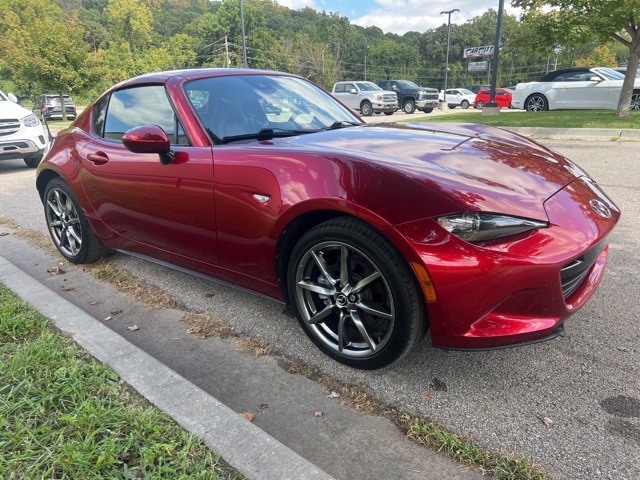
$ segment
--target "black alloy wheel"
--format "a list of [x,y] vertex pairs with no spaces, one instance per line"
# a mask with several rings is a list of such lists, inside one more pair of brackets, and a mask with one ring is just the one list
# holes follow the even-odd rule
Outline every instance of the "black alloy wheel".
[[427,323],[423,296],[410,269],[403,258],[383,236],[363,222],[349,217],[342,217],[321,224],[308,231],[295,246],[288,269],[288,287],[290,300],[299,322],[312,341],[327,355],[344,364],[360,369],[374,369],[386,366],[405,356],[424,335]]

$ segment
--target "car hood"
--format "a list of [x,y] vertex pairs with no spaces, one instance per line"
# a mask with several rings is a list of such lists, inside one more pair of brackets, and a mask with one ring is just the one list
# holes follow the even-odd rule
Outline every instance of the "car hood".
[[585,172],[563,157],[529,140],[501,129],[475,124],[401,124],[389,123],[354,127],[288,138],[283,143],[307,150],[320,151],[332,156],[339,154],[373,163],[382,168],[397,172],[453,199],[465,209],[508,214],[547,221],[547,216],[543,205],[546,200]]
[[4,118],[14,118],[21,119],[32,113],[32,112],[15,103],[11,101],[0,101],[0,114]]

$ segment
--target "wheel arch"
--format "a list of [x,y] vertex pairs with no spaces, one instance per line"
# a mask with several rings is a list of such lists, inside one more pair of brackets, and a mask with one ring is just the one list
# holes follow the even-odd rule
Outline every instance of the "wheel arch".
[[546,103],[546,109],[548,110],[552,109],[550,107],[550,103],[549,98],[546,94],[538,91],[537,91],[527,95],[527,96],[524,103],[524,109],[526,112],[527,108],[527,104],[532,97],[537,95],[543,97]]
[[42,203],[44,200],[44,195],[47,184],[53,179],[62,177],[58,173],[50,169],[43,169],[37,177],[36,182],[36,187],[40,197]]

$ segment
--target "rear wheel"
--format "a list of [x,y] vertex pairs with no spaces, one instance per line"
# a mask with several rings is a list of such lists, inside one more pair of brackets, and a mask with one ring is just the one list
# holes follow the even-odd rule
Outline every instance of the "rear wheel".
[[460,105],[462,109],[468,109],[469,105],[469,102],[467,100],[463,100]]
[[74,195],[66,184],[58,178],[54,178],[47,185],[44,195],[44,202],[45,216],[50,234],[54,243],[62,255],[72,263],[92,263],[107,255],[108,251],[97,238],[91,229]]
[[477,101],[475,107],[478,109],[482,109],[484,106],[484,102],[482,101]]
[[543,95],[539,94],[532,94],[525,102],[525,110],[535,112],[548,110],[548,104],[547,100]]
[[432,107],[425,107],[423,110],[424,113],[429,113],[433,112],[434,108]]
[[364,223],[347,217],[326,221],[307,232],[295,246],[288,269],[288,287],[290,300],[299,322],[312,341],[327,355],[344,364],[360,369],[376,369],[391,364],[406,355],[424,335],[426,324],[423,299],[412,274],[404,259],[383,236]]
[[360,108],[361,112],[363,116],[371,116],[373,113],[373,109],[371,103],[368,101],[363,101]]

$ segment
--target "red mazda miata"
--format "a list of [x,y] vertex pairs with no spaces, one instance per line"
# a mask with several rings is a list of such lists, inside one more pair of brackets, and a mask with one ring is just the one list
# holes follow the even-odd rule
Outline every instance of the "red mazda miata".
[[278,72],[226,69],[199,69],[148,74],[120,83],[103,94],[57,137],[37,172],[37,183],[51,237],[62,255],[73,263],[95,262],[111,250],[121,251],[242,288],[292,305],[303,330],[324,353],[349,366],[368,369],[383,367],[405,356],[428,332],[434,347],[482,349],[534,342],[562,335],[564,320],[587,302],[603,276],[609,235],[619,218],[619,209],[584,171],[562,156],[525,138],[495,128],[470,124],[394,124],[368,125],[329,94],[303,78]]

